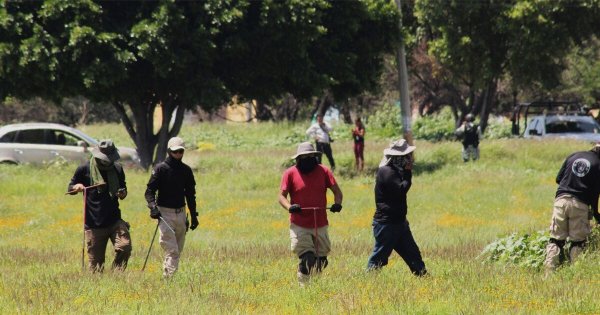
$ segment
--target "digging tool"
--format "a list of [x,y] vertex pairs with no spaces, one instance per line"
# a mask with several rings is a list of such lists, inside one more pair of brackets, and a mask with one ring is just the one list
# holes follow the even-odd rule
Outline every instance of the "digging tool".
[[[99,187],[105,185],[105,183],[101,183],[99,184],[92,185],[90,186],[84,187],[84,191],[93,188]],[[76,190],[73,190],[66,192],[65,195],[77,193],[77,191]]]
[[160,224],[160,220],[158,220],[157,223],[157,225],[150,244],[148,252],[146,257],[142,268],[141,271],[144,271],[151,251],[152,246],[158,230]]
[[[104,183],[100,183],[98,184],[93,185],[85,187],[84,188],[83,193],[84,197],[83,218],[83,229],[82,244],[81,261],[82,271],[85,271],[85,265],[84,261],[85,251],[85,226],[86,214],[87,194],[87,190],[98,187],[106,184]],[[69,191],[64,195],[76,193],[79,191],[73,190]]]

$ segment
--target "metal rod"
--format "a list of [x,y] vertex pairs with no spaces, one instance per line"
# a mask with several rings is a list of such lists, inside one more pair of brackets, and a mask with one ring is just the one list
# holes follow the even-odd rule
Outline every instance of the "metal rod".
[[173,228],[161,217],[159,217],[159,220],[163,220],[162,221],[167,227],[167,228],[175,234],[175,232]]
[[157,225],[153,235],[153,237],[150,244],[148,252],[146,257],[142,268],[141,271],[144,271],[150,254],[154,240],[155,238],[159,227],[160,221],[157,221]]

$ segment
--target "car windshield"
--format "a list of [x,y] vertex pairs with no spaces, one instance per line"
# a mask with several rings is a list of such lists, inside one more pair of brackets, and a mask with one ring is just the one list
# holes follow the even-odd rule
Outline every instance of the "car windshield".
[[546,124],[546,132],[549,133],[600,133],[600,127],[595,121],[591,120],[556,120]]

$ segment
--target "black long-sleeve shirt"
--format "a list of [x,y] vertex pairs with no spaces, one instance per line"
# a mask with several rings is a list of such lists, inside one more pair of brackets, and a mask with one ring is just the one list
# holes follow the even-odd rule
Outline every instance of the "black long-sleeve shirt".
[[567,157],[557,175],[556,182],[559,186],[556,193],[556,197],[564,194],[568,194],[591,206],[595,213],[597,213],[598,207],[598,200],[600,193],[600,159],[596,153],[588,151],[574,153]]
[[[165,161],[156,165],[149,180],[145,194],[145,198],[149,207],[156,205],[171,208],[180,208],[185,206],[187,200],[187,206],[192,214],[196,213],[196,204],[195,181],[193,173],[190,167],[181,161],[173,158],[169,156]],[[156,198],[157,191],[159,196]]]
[[381,223],[396,224],[405,222],[407,213],[407,195],[412,183],[412,172],[409,170],[401,170],[392,165],[387,165],[379,168],[376,176],[375,193],[376,210],[374,216],[374,221]]
[[[85,224],[86,228],[104,228],[112,225],[121,219],[121,213],[117,196],[110,196],[108,190],[105,186],[104,189],[92,188],[86,191],[85,216]],[[90,163],[88,162],[79,166],[76,170],[68,186],[68,191],[72,191],[74,184],[82,184],[87,187],[91,185],[90,170]],[[119,164],[115,164],[115,168],[117,172],[119,183],[119,188],[126,188],[125,175],[122,168]],[[100,173],[105,182],[107,182],[107,176],[105,171],[100,170]]]

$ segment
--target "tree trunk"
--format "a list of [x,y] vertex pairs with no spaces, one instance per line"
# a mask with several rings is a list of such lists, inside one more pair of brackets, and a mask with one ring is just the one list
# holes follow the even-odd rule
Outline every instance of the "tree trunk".
[[257,100],[256,103],[256,119],[260,121],[263,121],[274,120],[273,114],[271,112],[264,102],[262,101]]
[[317,114],[324,115],[327,111],[333,104],[333,97],[329,91],[324,91],[324,92],[323,96],[319,99],[318,105]]
[[347,102],[340,106],[340,113],[342,114],[344,123],[348,124],[352,124],[353,122],[351,116],[350,110],[350,106]]
[[489,110],[493,105],[494,100],[497,88],[497,83],[495,79],[491,79],[488,83],[482,98],[482,103],[480,119],[480,124],[481,132],[484,133],[487,126],[489,115]]

